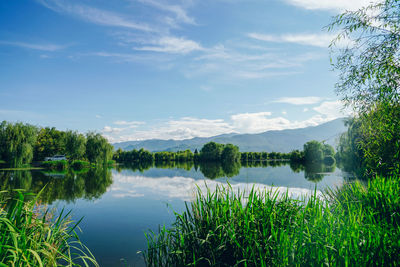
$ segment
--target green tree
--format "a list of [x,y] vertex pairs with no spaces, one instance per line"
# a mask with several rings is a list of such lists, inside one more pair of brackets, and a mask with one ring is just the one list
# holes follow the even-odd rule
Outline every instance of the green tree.
[[37,132],[37,127],[28,124],[18,123],[13,124],[3,121],[0,125],[0,157],[12,166],[16,167],[21,165],[26,164],[31,162],[33,158],[33,153],[34,145],[36,140]]
[[[327,28],[332,29],[340,28],[340,33],[331,45],[334,49],[336,43],[342,39],[350,40],[350,44],[344,49],[337,50],[333,49],[333,55],[336,59],[333,63],[334,67],[340,72],[340,78],[336,86],[337,93],[341,95],[346,104],[353,107],[358,113],[355,122],[357,127],[349,128],[349,133],[341,138],[339,148],[340,152],[339,156],[345,156],[362,154],[358,160],[366,171],[366,174],[372,177],[376,174],[390,174],[398,170],[400,159],[400,139],[399,135],[400,123],[399,114],[400,88],[400,2],[396,0],[386,0],[355,11],[348,11],[336,17]],[[358,138],[355,140],[348,140],[354,137]],[[356,137],[354,134],[357,128]],[[351,153],[348,148],[352,149]]]
[[86,139],[84,135],[79,133],[75,131],[66,131],[65,134],[65,153],[67,157],[71,160],[74,160],[83,159],[85,154],[86,146]]
[[200,156],[201,160],[206,161],[219,161],[221,160],[221,156],[224,145],[213,142],[209,142],[204,145],[200,151]]
[[89,132],[86,137],[87,140],[86,145],[86,156],[88,160],[92,163],[101,164],[105,164],[110,160],[112,159],[113,153],[113,146],[102,136],[99,133]]
[[221,153],[221,158],[222,162],[228,163],[239,162],[240,160],[240,154],[238,146],[237,146],[230,144],[226,144],[223,149]]
[[51,128],[48,127],[40,129],[38,134],[35,146],[34,155],[35,160],[44,160],[45,157],[52,156],[59,154],[65,154],[65,132],[60,131],[53,127]]
[[[355,11],[348,11],[335,17],[333,21],[327,28],[331,30],[339,28],[340,32],[337,37],[332,43],[333,55],[337,60],[333,59],[333,65],[340,73],[340,78],[336,86],[337,93],[342,95],[344,101],[360,111],[368,111],[378,103],[383,102],[398,103],[400,99],[400,69],[399,65],[400,39],[400,4],[398,0],[385,0],[377,4],[373,4]],[[343,39],[351,41],[349,45],[337,53],[335,45]]]
[[316,162],[321,162],[323,159],[323,145],[319,142],[315,140],[312,140],[304,144],[304,156],[305,162],[309,163]]

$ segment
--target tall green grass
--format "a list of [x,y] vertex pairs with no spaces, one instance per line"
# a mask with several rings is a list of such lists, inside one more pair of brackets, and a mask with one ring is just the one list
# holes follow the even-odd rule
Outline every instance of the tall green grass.
[[[61,212],[57,217],[53,217],[39,205],[37,205],[38,195],[32,199],[32,196],[24,193],[19,190],[15,190],[12,194],[4,191],[0,192],[1,203],[0,208],[0,266],[78,266],[82,265],[87,266],[98,266],[95,259],[88,249],[81,243],[75,231],[79,222],[75,223],[70,219],[70,213]],[[31,200],[27,200],[30,196]]]
[[290,265],[303,266],[398,266],[400,262],[400,189],[399,180],[394,177],[389,179],[377,178],[365,186],[359,183],[347,184],[340,189],[328,191],[322,198],[315,193],[311,198],[299,200],[291,199],[288,194],[280,195],[274,191],[258,192],[254,190],[250,192],[232,192],[231,188],[217,187],[214,192],[208,191],[204,194],[198,192],[196,200],[186,206],[186,211],[181,214],[176,214],[176,220],[171,228],[160,227],[158,233],[146,233],[148,247],[144,254],[147,266],[286,266]]

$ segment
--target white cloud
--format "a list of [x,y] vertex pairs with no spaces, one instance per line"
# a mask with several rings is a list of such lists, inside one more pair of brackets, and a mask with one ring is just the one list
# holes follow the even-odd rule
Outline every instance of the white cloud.
[[324,99],[320,97],[311,96],[307,97],[283,97],[278,99],[272,102],[279,103],[285,103],[295,105],[309,105],[318,103],[322,101]]
[[344,109],[344,104],[340,101],[327,101],[322,103],[318,106],[313,108],[313,110],[325,116],[329,119],[333,119],[337,118],[351,115],[352,113],[350,109]]
[[3,45],[17,46],[18,47],[36,50],[52,52],[59,50],[61,50],[67,47],[66,45],[45,44],[38,44],[22,42],[2,41],[0,41],[0,44]]
[[101,119],[103,117],[101,115],[97,114],[94,116],[98,119]]
[[[163,2],[160,2],[152,0],[139,0],[139,2],[150,5],[161,10],[173,13],[175,16],[175,20],[177,20],[184,23],[191,24],[195,24],[195,20],[187,14],[186,10],[181,6],[177,5],[169,5]],[[172,24],[176,23],[173,20]]]
[[319,34],[289,34],[275,35],[269,34],[253,33],[249,33],[248,36],[254,39],[268,42],[287,43],[294,43],[302,45],[307,45],[319,47],[325,47],[327,48],[336,35],[334,34],[321,33]]
[[[103,128],[103,135],[111,142],[117,142],[133,140],[160,139],[165,139],[163,140],[172,139],[179,140],[188,139],[196,137],[209,137],[222,134],[234,132],[233,127],[228,123],[223,120],[219,119],[214,120],[193,118],[191,117],[185,117],[178,120],[170,120],[146,129],[131,129],[131,131],[122,133],[117,132],[119,128],[113,130],[111,127]],[[126,127],[124,130],[128,130]]]
[[[159,139],[165,140],[170,139],[178,140],[189,139],[196,137],[208,137],[230,133],[259,133],[272,130],[278,130],[302,128],[312,126],[316,126],[334,119],[347,116],[351,114],[348,110],[343,110],[343,104],[339,101],[326,101],[311,109],[318,114],[316,114],[304,120],[297,120],[293,121],[281,116],[272,116],[273,114],[269,111],[250,113],[242,113],[231,115],[229,120],[217,119],[212,120],[187,117],[178,119],[174,119],[149,127],[148,125],[145,127],[136,122],[132,122],[131,126],[128,122],[119,121],[119,125],[123,125],[128,126],[122,128],[105,126],[102,131],[104,136],[111,142],[118,142],[136,140]],[[315,103],[312,100],[307,103]],[[281,113],[285,116],[285,111]],[[308,111],[307,108],[302,111]]]
[[320,9],[325,10],[337,10],[341,11],[346,10],[357,10],[362,7],[369,5],[372,1],[376,3],[378,1],[366,0],[283,0],[288,3],[305,9],[314,10]]
[[153,27],[142,23],[138,23],[131,20],[120,14],[87,6],[85,5],[71,4],[71,2],[62,0],[36,0],[44,6],[54,11],[62,13],[68,13],[74,15],[92,23],[101,25],[127,28],[147,32],[156,32],[157,30]]
[[203,50],[203,49],[200,44],[192,40],[189,40],[181,37],[179,38],[170,36],[166,36],[152,42],[154,45],[139,47],[133,48],[136,50],[146,51],[159,52],[171,53],[180,54],[186,54],[193,51],[199,50]]
[[104,133],[111,133],[118,134],[126,129],[124,128],[118,128],[114,127],[106,126],[101,130]]
[[134,127],[145,124],[145,122],[139,121],[131,121],[117,120],[119,121],[114,121],[113,124],[117,125],[132,126],[136,126]]
[[269,118],[273,114],[270,112],[259,112],[257,113],[246,113],[236,114],[231,116],[232,125],[238,132],[243,133],[256,133],[263,132],[269,130],[277,130],[282,129],[286,125],[290,124],[290,121],[282,117]]

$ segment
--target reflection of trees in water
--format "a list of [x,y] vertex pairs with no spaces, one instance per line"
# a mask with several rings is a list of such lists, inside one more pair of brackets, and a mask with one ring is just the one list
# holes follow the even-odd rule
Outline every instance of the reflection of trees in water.
[[224,177],[232,177],[238,175],[240,171],[241,165],[239,162],[223,163],[222,164],[217,162],[201,162],[199,166],[201,171],[206,178],[213,179]]
[[305,165],[302,163],[296,162],[292,161],[294,162],[290,162],[290,167],[293,172],[298,173],[305,170]]
[[245,161],[241,163],[243,167],[267,167],[269,166],[274,167],[278,167],[283,166],[289,164],[289,161],[283,160],[266,160],[262,161]]
[[111,171],[106,168],[93,168],[82,172],[76,173],[71,170],[61,173],[38,172],[22,171],[6,172],[0,173],[1,177],[1,190],[23,189],[28,192],[38,193],[46,184],[46,188],[41,194],[40,199],[45,203],[51,204],[54,201],[58,200],[73,201],[80,198],[89,199],[96,199],[106,192],[107,188],[112,184],[112,180]]
[[321,181],[326,175],[326,173],[330,173],[335,171],[336,167],[335,163],[334,165],[328,166],[322,163],[310,163],[304,165],[304,175],[306,179],[310,181],[317,182]]

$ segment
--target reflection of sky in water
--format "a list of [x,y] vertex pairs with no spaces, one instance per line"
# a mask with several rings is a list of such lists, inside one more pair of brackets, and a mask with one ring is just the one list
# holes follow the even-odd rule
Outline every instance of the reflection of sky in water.
[[[214,191],[217,186],[221,187],[223,186],[227,187],[227,183],[220,181],[206,179],[202,180],[196,180],[192,178],[178,177],[163,177],[155,178],[139,176],[133,176],[115,173],[113,175],[114,182],[109,191],[112,196],[117,198],[132,197],[138,197],[151,196],[155,199],[167,199],[176,198],[185,201],[191,201],[199,188],[203,193],[207,192],[207,187],[210,191]],[[303,195],[308,195],[314,192],[314,190],[302,188],[294,188],[269,186],[264,184],[254,183],[238,183],[232,180],[230,184],[233,191],[248,192],[253,188],[257,190],[270,190],[277,191],[280,193],[287,193],[293,198],[299,198]]]
[[216,186],[222,186],[229,182],[233,189],[240,190],[250,191],[253,186],[259,190],[276,190],[283,193],[287,191],[291,197],[298,198],[302,196],[300,195],[313,193],[316,186],[318,191],[323,190],[328,187],[333,188],[341,185],[343,181],[342,174],[339,169],[333,173],[327,173],[323,179],[317,183],[304,179],[304,172],[294,173],[289,166],[282,166],[280,167],[270,167],[242,168],[237,176],[230,178],[221,178],[214,180],[206,179],[202,173],[193,169],[189,171],[178,169],[159,169],[153,168],[143,172],[127,170],[123,170],[119,173],[113,170],[113,185],[108,189],[113,197],[135,197],[152,196],[156,199],[175,198],[187,201],[192,200],[198,187],[204,192],[206,191],[206,185],[210,190],[214,190]]
[[[313,193],[316,183],[318,190],[322,190],[328,186],[340,186],[343,180],[340,171],[325,176],[322,181],[315,183],[304,178],[304,172],[293,173],[289,166],[273,167],[242,168],[237,176],[230,178],[221,178],[214,180],[206,179],[202,173],[193,169],[189,171],[178,169],[158,169],[154,168],[141,172],[124,169],[119,172],[112,170],[113,184],[107,188],[107,192],[98,199],[94,201],[79,199],[72,203],[60,201],[55,204],[60,208],[65,206],[67,210],[72,210],[75,220],[85,217],[80,225],[83,231],[80,236],[84,244],[88,246],[99,262],[100,266],[144,266],[142,256],[136,252],[146,248],[146,241],[144,233],[150,229],[157,232],[159,225],[170,225],[174,219],[173,210],[180,213],[185,209],[184,202],[192,200],[198,187],[203,191],[207,190],[205,184],[213,191],[217,185],[225,187],[228,180],[234,191],[241,190],[250,191],[253,186],[260,190],[277,190],[282,193],[288,192],[293,198],[298,198],[302,195]],[[121,262],[122,257],[126,262]]]

